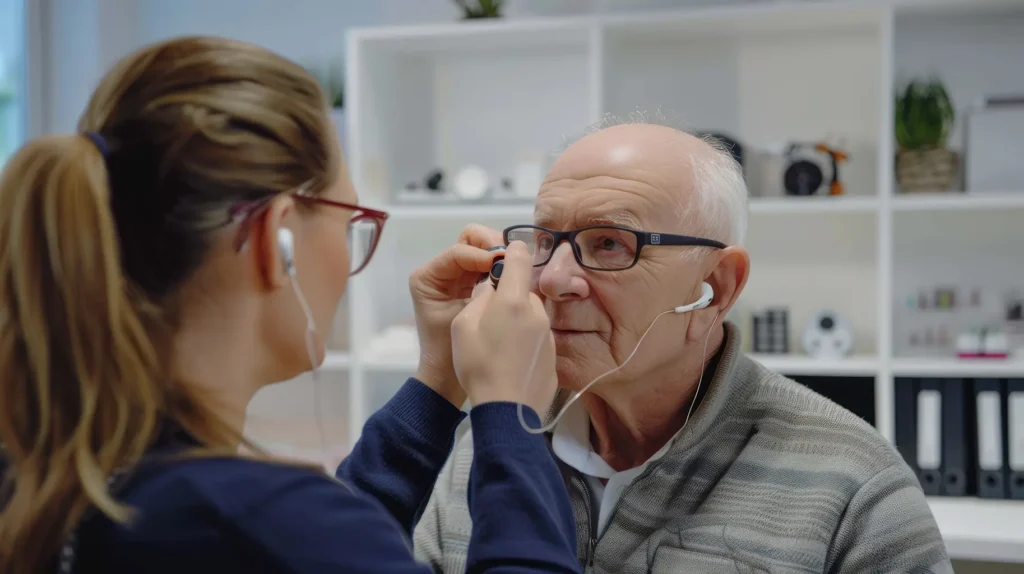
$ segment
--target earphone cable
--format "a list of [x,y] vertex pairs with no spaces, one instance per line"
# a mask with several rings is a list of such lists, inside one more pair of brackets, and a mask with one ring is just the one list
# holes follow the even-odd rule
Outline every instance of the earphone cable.
[[322,418],[321,408],[319,366],[316,357],[316,351],[314,337],[316,326],[311,311],[297,282],[297,274],[293,267],[289,273],[297,299],[307,320],[307,326],[305,336],[305,340],[308,356],[310,361],[313,386],[313,406],[314,418],[319,437],[321,454],[326,467],[327,457],[327,444],[326,435]]
[[[547,424],[537,428],[531,428],[525,419],[522,400],[517,406],[517,412],[520,424],[526,431],[532,434],[542,434],[552,430],[574,402],[600,380],[624,368],[635,355],[646,337],[660,318],[667,314],[676,312],[672,309],[658,314],[638,341],[632,352],[623,363],[593,379],[579,391],[573,394],[562,407],[554,418]],[[705,367],[707,346],[714,327],[718,320],[720,313],[716,313],[715,318],[708,330],[703,349],[701,371],[696,389],[683,425],[685,427],[693,411],[702,383]],[[523,388],[525,395],[538,361],[540,352],[543,347],[544,339],[539,339]]]

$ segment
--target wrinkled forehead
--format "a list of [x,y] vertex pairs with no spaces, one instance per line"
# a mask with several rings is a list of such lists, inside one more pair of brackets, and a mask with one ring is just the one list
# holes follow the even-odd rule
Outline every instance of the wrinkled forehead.
[[647,231],[678,232],[681,219],[686,210],[682,201],[687,194],[681,189],[670,189],[668,185],[605,176],[582,181],[566,180],[547,182],[542,188],[535,203],[534,223],[541,226],[561,230],[576,229],[593,225],[614,225]]

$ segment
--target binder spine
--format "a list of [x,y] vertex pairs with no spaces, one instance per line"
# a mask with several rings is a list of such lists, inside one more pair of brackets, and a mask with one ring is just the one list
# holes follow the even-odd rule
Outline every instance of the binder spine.
[[967,472],[973,458],[968,434],[971,427],[968,423],[968,406],[970,402],[964,381],[960,379],[947,379],[943,381],[942,406],[942,473],[943,481],[941,493],[946,496],[965,496],[972,493],[973,476]]
[[1015,379],[1007,381],[1007,426],[1008,460],[1010,473],[1009,482],[1010,498],[1024,500],[1024,379]]
[[942,467],[943,462],[942,457],[943,432],[942,425],[942,385],[938,379],[922,379],[916,400],[917,414],[917,466],[919,470],[918,476],[925,495],[938,495],[942,493],[943,476]]
[[975,410],[977,488],[978,496],[983,498],[1002,499],[1008,497],[1006,473],[1007,443],[1005,436],[1006,422],[1006,397],[1003,382],[996,379],[979,379],[974,382]]

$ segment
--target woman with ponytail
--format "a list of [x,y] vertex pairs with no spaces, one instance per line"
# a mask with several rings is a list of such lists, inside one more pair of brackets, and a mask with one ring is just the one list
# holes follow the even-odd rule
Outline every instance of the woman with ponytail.
[[[488,270],[499,238],[485,228],[468,227],[458,244],[419,269],[410,281],[421,339],[421,367],[388,404],[368,421],[361,438],[333,476],[260,456],[241,436],[247,403],[260,387],[296,377],[323,361],[325,334],[315,327],[330,324],[350,276],[367,265],[388,215],[359,205],[329,121],[326,100],[315,80],[296,64],[251,45],[214,38],[181,38],[145,48],[118,64],[101,82],[81,119],[79,134],[38,138],[19,149],[0,176],[0,573],[429,572],[413,560],[407,537],[448,453],[468,397],[476,451],[472,476],[470,570],[477,572],[576,572],[575,527],[563,484],[543,439],[520,428],[515,404],[537,346],[528,341],[544,341],[538,370],[546,386],[526,412],[535,420],[553,395],[553,350],[543,309],[528,289],[532,262],[521,245],[509,246],[501,287],[472,290],[477,278]],[[365,241],[349,244],[349,232],[367,231]]]

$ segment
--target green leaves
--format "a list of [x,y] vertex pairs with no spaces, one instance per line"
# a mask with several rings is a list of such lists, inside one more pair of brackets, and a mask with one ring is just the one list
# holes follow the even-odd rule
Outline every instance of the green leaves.
[[317,68],[307,68],[310,72],[318,81],[321,85],[331,106],[336,109],[344,108],[345,99],[344,96],[344,73],[341,66],[338,62],[334,62],[325,69]]
[[503,6],[504,0],[478,0],[467,2],[467,0],[454,0],[457,5],[463,10],[465,19],[493,18],[497,18],[501,17],[501,10]]
[[955,120],[955,110],[943,84],[938,79],[925,82],[921,81],[911,81],[902,93],[897,94],[895,102],[895,134],[900,150],[918,150],[944,147]]

